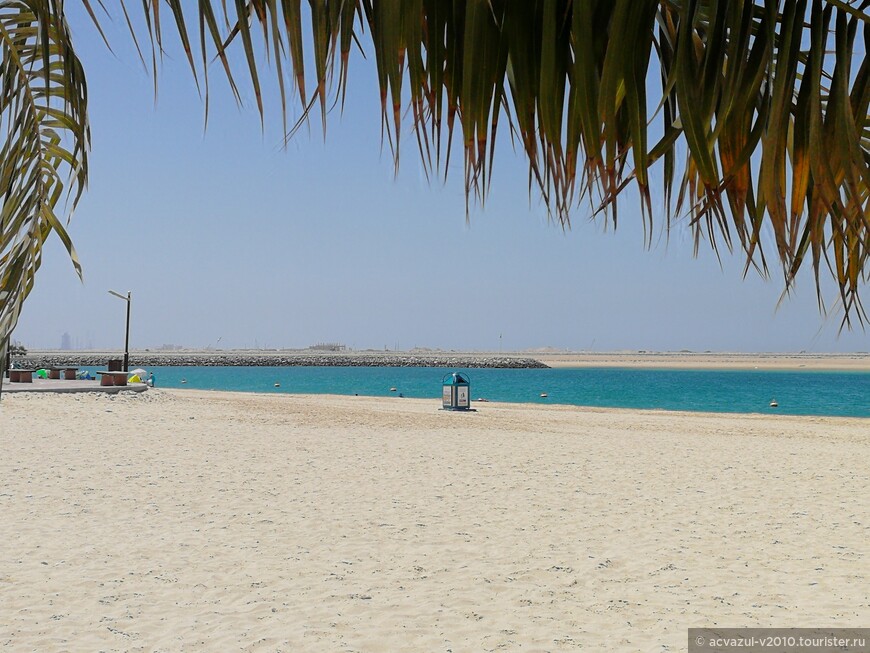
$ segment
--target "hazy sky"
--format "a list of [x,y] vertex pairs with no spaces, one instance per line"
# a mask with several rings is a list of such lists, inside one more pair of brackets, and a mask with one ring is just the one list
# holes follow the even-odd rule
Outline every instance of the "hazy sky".
[[[79,282],[61,245],[53,238],[14,337],[32,348],[58,348],[65,331],[78,347],[123,348],[124,303],[106,290],[133,291],[131,348],[155,348],[167,343],[196,347],[305,347],[320,341],[339,342],[355,348],[521,349],[543,347],[578,350],[867,351],[869,335],[860,329],[838,335],[840,312],[820,316],[812,276],[804,275],[795,293],[776,308],[784,285],[777,269],[769,281],[752,272],[744,280],[741,257],[723,254],[722,267],[708,247],[692,258],[692,240],[679,224],[668,242],[658,236],[651,251],[644,248],[640,215],[629,197],[622,203],[618,231],[588,221],[587,207],[576,209],[569,232],[550,222],[536,197],[529,201],[526,161],[500,141],[492,191],[484,209],[474,208],[467,224],[460,157],[445,184],[425,181],[410,132],[406,132],[399,177],[394,177],[391,155],[380,147],[379,97],[371,63],[354,60],[345,113],[332,112],[325,144],[317,120],[282,150],[277,98],[269,97],[265,131],[245,85],[245,106],[239,110],[226,93],[220,70],[215,69],[208,129],[203,131],[203,106],[183,59],[164,61],[156,108],[150,76],[141,68],[120,27],[108,27],[117,56],[108,53],[87,23],[72,17],[89,82],[93,143],[90,186],[69,227],[84,267],[84,284]],[[826,298],[832,307],[836,295],[828,284]]]

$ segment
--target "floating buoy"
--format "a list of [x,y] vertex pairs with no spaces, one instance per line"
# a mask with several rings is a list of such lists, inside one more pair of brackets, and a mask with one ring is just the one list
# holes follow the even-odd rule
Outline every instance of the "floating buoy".
[[778,403],[775,398],[771,400],[769,405],[774,408],[778,407]]
[[542,398],[547,398],[548,396],[548,394],[546,393],[540,393],[539,397],[540,396]]

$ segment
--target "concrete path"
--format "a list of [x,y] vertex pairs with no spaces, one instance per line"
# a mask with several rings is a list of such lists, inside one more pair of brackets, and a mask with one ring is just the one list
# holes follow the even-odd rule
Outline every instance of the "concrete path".
[[34,378],[32,383],[10,383],[8,379],[3,379],[2,393],[33,392],[72,393],[91,392],[100,392],[114,394],[124,391],[143,392],[149,388],[145,383],[131,383],[126,386],[101,386],[99,380],[57,380]]

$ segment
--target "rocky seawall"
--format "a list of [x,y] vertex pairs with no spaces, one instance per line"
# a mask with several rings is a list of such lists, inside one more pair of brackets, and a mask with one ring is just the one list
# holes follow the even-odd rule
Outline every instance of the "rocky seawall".
[[[135,352],[130,354],[129,369],[138,367],[177,366],[338,366],[407,367],[488,368],[512,368],[521,369],[544,368],[549,367],[534,358],[484,354],[479,355],[471,354],[414,354],[392,353],[387,354],[365,353],[272,353],[268,354],[230,353],[179,353],[167,354],[148,352]],[[42,353],[34,352],[24,356],[13,357],[14,366],[35,369],[44,367],[77,366],[106,367],[108,360],[123,358],[114,354],[70,352],[58,352]]]

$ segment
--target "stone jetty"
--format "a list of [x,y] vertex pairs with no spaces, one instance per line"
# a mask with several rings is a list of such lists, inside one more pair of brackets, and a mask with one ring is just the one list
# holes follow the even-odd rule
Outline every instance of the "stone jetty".
[[[205,351],[157,352],[139,351],[131,352],[129,362],[130,370],[137,367],[176,366],[349,366],[479,368],[547,368],[548,366],[533,358],[512,354],[434,352],[417,353],[413,352],[327,352],[303,350],[281,351]],[[16,367],[37,368],[68,365],[94,367],[105,367],[110,359],[122,359],[122,354],[103,352],[31,352],[26,356],[12,357]]]

